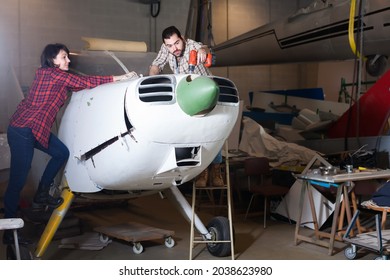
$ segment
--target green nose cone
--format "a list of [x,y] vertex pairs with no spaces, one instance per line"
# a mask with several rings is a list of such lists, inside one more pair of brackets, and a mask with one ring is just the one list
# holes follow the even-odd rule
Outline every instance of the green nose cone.
[[183,111],[187,114],[191,116],[202,114],[206,114],[212,110],[215,106],[218,100],[219,88],[217,84],[211,79],[207,77],[201,76],[197,77],[192,80],[190,75],[186,79],[182,79],[179,83],[177,87],[177,100],[179,105]]

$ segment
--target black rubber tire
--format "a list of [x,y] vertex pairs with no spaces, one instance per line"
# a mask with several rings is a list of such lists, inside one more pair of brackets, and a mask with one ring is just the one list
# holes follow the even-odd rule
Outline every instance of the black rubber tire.
[[[226,217],[218,216],[212,219],[209,223],[207,227],[208,231],[211,233],[213,241],[223,241],[230,240],[230,232],[229,221]],[[215,243],[209,242],[211,243],[207,243],[207,248],[210,253],[214,256],[220,257],[224,257],[231,254],[231,242],[221,243]]]

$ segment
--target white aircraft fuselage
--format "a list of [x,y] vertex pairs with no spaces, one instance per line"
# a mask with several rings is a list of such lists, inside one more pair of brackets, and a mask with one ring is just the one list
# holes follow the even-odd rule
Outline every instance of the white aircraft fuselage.
[[[59,131],[59,137],[70,150],[70,156],[64,174],[71,191],[79,193],[92,193],[104,190],[138,191],[149,190],[161,190],[190,181],[209,165],[220,150],[232,130],[238,116],[239,108],[238,92],[234,84],[227,79],[218,77],[208,77],[193,75],[158,75],[102,85],[95,88],[78,92],[73,94],[62,119]],[[207,83],[215,84],[218,92],[214,104],[202,112],[189,114],[183,106],[191,106],[199,102],[202,90],[208,92],[208,86],[201,83],[195,84],[202,79]],[[179,104],[184,91],[189,105]]]
[[191,207],[182,193],[178,190],[178,186],[193,179],[211,163],[224,144],[235,124],[239,111],[239,99],[237,90],[233,82],[225,78],[211,76],[187,75],[161,75],[144,77],[101,85],[95,88],[73,93],[62,119],[58,135],[70,150],[70,157],[64,170],[65,184],[61,195],[65,201],[53,212],[33,255],[38,258],[44,254],[56,231],[72,202],[75,194],[96,197],[93,193],[99,193],[106,189],[110,195],[117,191],[119,196],[136,197],[166,190],[169,197],[175,200],[182,213],[189,221],[193,220],[194,225],[204,240],[210,241],[207,245],[209,252],[216,256],[225,256],[233,252],[232,247],[233,229],[227,218],[221,216],[213,218],[206,227],[196,214],[192,213]]

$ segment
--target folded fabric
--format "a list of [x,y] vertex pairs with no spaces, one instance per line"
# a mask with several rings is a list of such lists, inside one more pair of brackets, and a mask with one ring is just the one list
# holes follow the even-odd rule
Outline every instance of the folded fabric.
[[381,186],[372,196],[372,201],[379,206],[383,206],[388,207],[390,206],[390,182],[387,182]]

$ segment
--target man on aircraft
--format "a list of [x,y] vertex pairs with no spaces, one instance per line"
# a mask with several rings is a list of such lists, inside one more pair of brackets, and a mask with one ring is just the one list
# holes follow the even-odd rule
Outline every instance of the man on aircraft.
[[[163,30],[162,35],[163,43],[157,56],[150,67],[149,71],[149,75],[157,75],[161,73],[166,63],[168,63],[173,73],[178,74],[190,74],[190,73],[209,76],[211,73],[208,68],[204,65],[207,55],[210,51],[208,47],[199,42],[197,42],[191,39],[187,39],[183,38],[179,30],[174,26],[170,26]],[[211,164],[211,185],[218,187],[224,186],[224,182],[221,173],[220,165],[222,162],[222,155],[220,151]],[[207,167],[198,177],[196,181],[196,187],[207,187],[209,170]],[[197,50],[197,63],[194,68],[190,71],[190,54],[191,50]]]

